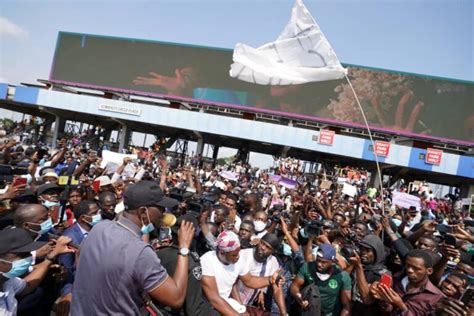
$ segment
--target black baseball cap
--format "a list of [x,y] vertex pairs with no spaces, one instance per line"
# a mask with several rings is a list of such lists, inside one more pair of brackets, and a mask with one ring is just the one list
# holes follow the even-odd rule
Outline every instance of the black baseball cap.
[[26,230],[18,228],[8,228],[0,231],[0,254],[13,253],[27,253],[38,249],[45,245],[48,242],[35,242],[28,232]]
[[178,205],[180,203],[178,201],[165,196],[158,183],[154,181],[140,181],[139,183],[128,185],[124,193],[124,204],[128,210],[134,210],[142,207],[155,206],[159,206],[165,208],[172,208]]
[[51,192],[55,191],[56,192],[61,192],[65,189],[64,188],[54,183],[47,183],[49,184],[44,184],[38,187],[37,191],[37,195],[39,196],[49,191]]

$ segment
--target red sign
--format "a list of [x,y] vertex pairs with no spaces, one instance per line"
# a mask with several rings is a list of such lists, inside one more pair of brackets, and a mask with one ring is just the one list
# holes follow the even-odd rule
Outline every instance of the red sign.
[[389,155],[390,145],[390,143],[385,141],[375,141],[375,146],[374,151],[377,156],[386,157]]
[[426,158],[425,156],[425,161],[427,164],[440,165],[442,157],[443,151],[438,149],[428,148],[427,147]]
[[323,130],[325,129],[321,130],[320,129],[320,133],[318,143],[320,144],[332,146],[333,144],[335,132],[330,130]]

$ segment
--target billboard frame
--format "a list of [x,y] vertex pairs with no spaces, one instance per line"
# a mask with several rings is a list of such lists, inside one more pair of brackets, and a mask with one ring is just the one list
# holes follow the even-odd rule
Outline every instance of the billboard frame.
[[[105,86],[53,79],[52,75],[54,71],[56,57],[58,52],[59,42],[61,35],[90,36],[99,38],[134,41],[199,48],[211,49],[230,52],[234,50],[225,48],[181,43],[114,36],[60,31],[58,34],[54,53],[48,79],[49,83],[74,87],[120,93],[148,97],[154,97],[171,101],[185,102],[227,108],[252,113],[261,113],[288,119],[294,119],[316,123],[327,124],[337,127],[354,128],[367,130],[366,125],[361,123],[348,123],[340,120],[313,116],[295,113],[286,112],[282,112],[274,110],[206,100],[197,99],[181,96],[173,95],[130,89],[125,89]],[[449,144],[473,147],[474,142],[460,140],[416,133],[401,131],[375,126],[370,126],[371,131],[392,135],[408,137],[412,139],[429,142],[437,142],[445,144]],[[419,74],[394,70],[342,63],[344,67],[353,67],[368,70],[380,71],[392,74],[410,76],[428,79],[443,80],[455,83],[464,84],[474,84],[474,81],[464,80]]]

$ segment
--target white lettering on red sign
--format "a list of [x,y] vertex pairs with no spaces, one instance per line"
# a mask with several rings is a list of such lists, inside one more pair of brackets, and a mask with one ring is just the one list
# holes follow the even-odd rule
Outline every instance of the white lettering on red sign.
[[426,163],[436,165],[440,165],[442,157],[443,151],[438,149],[428,148],[427,149],[425,160]]
[[333,144],[335,132],[330,130],[320,130],[319,140],[319,144],[328,145],[332,146]]
[[386,157],[389,155],[390,145],[390,143],[389,142],[381,141],[376,141],[374,151],[377,156]]

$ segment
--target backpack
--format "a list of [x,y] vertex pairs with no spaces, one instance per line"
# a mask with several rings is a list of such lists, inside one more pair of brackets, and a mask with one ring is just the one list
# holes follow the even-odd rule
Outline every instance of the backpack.
[[[301,291],[302,296],[303,300],[307,300],[309,303],[309,307],[304,310],[300,308],[299,311],[299,315],[304,316],[321,316],[321,297],[320,293],[319,288],[313,281],[312,283],[304,287]],[[316,270],[316,262],[308,262],[308,270],[313,279],[315,280],[317,279]]]

